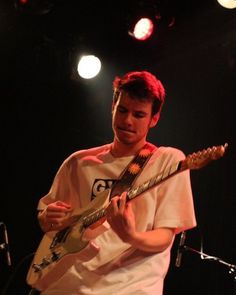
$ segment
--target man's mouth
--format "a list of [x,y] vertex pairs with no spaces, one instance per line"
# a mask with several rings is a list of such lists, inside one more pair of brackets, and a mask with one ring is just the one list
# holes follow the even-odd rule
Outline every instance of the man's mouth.
[[129,133],[135,134],[134,133],[136,132],[133,130],[124,128],[118,127],[118,130],[122,132]]

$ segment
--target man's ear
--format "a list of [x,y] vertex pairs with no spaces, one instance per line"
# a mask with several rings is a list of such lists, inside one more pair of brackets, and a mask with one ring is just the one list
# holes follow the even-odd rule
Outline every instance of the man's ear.
[[158,113],[154,115],[151,120],[150,127],[151,128],[156,126],[157,122],[158,122],[160,117],[160,113]]

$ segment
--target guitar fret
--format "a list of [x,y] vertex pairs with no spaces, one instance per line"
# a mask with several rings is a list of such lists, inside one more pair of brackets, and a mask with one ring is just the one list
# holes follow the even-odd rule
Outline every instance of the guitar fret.
[[105,216],[105,210],[103,209],[101,209],[97,215],[97,220],[98,220]]
[[171,175],[178,171],[180,167],[180,162],[173,164],[170,168],[170,175]]
[[150,179],[149,184],[150,189],[156,182],[156,177],[154,177]]
[[149,185],[149,182],[144,182],[146,183],[143,183],[142,187],[141,185],[142,191],[143,191],[147,189]]
[[105,209],[100,209],[102,210],[99,210],[84,218],[83,223],[84,227],[88,227],[97,221],[101,218],[105,216]]
[[162,177],[162,180],[166,179],[170,174],[170,167],[169,169],[165,169]]
[[132,189],[128,192],[128,199],[130,200],[132,199],[146,190],[153,187],[154,186],[168,178],[179,170],[180,166],[180,162],[178,162],[167,168],[162,172],[157,175],[136,188]]
[[128,198],[129,200],[133,199],[137,194],[138,188],[139,187],[135,188],[129,191],[128,194]]
[[157,184],[162,180],[163,176],[163,172],[159,174],[158,174],[155,179],[155,184]]
[[141,194],[143,192],[142,187],[143,186],[139,186],[138,190],[137,191],[137,195]]

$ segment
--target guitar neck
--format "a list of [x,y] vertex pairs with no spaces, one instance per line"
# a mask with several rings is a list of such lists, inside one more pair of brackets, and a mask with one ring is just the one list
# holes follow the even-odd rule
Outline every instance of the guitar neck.
[[[183,161],[179,161],[179,162],[174,164],[166,169],[160,173],[159,173],[141,185],[133,189],[130,189],[127,193],[127,201],[130,201],[144,192],[150,189],[171,177],[172,176],[188,168],[183,166],[185,165],[181,165]],[[86,228],[97,222],[99,220],[106,216],[106,208],[104,208],[96,211],[92,213],[84,218],[83,224],[85,228]]]
[[105,217],[106,215],[106,208],[101,208],[103,209],[99,209],[85,217],[83,221],[83,224],[84,228],[87,228],[94,224],[98,221]]
[[179,162],[172,165],[160,173],[159,173],[141,185],[135,188],[128,191],[127,195],[127,199],[130,200],[131,200],[138,196],[144,192],[158,185],[162,182],[168,179],[178,173],[186,169],[182,164],[182,161],[179,161]]

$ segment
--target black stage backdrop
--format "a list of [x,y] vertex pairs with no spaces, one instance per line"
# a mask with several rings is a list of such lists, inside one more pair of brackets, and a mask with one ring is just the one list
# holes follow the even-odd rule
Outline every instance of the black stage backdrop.
[[[187,233],[186,244],[196,250],[202,249],[204,253],[221,259],[224,263],[211,259],[203,259],[196,253],[189,251],[183,253],[181,267],[177,268],[175,262],[179,235],[176,239],[172,253],[172,260],[166,280],[164,295],[182,294],[227,295],[235,294],[234,278],[229,272],[228,264],[236,264],[235,247],[235,200],[236,192],[234,182],[236,162],[235,130],[236,66],[236,11],[223,8],[215,1],[161,1],[161,19],[150,40],[138,43],[127,34],[128,16],[141,1],[109,1],[90,1],[86,4],[79,1],[41,1],[42,6],[36,3],[32,9],[24,10],[17,6],[18,1],[0,2],[0,28],[1,44],[0,48],[1,142],[1,192],[0,221],[5,223],[8,234],[12,264],[11,268],[7,265],[5,251],[0,252],[0,286],[3,294],[27,295],[30,289],[24,281],[33,255],[42,237],[36,218],[36,208],[39,198],[47,193],[57,170],[64,159],[76,150],[106,143],[112,140],[111,115],[112,82],[115,76],[133,70],[150,70],[162,80],[166,88],[167,96],[160,122],[156,129],[151,131],[150,138],[157,145],[170,145],[181,149],[187,154],[209,147],[226,143],[230,144],[224,157],[197,171],[191,171],[192,183],[198,226]],[[100,75],[91,81],[84,81],[76,76],[76,55],[89,49],[94,49],[97,55],[101,57],[103,65]],[[4,239],[2,226],[0,244]],[[159,1],[149,1],[157,5]]]

